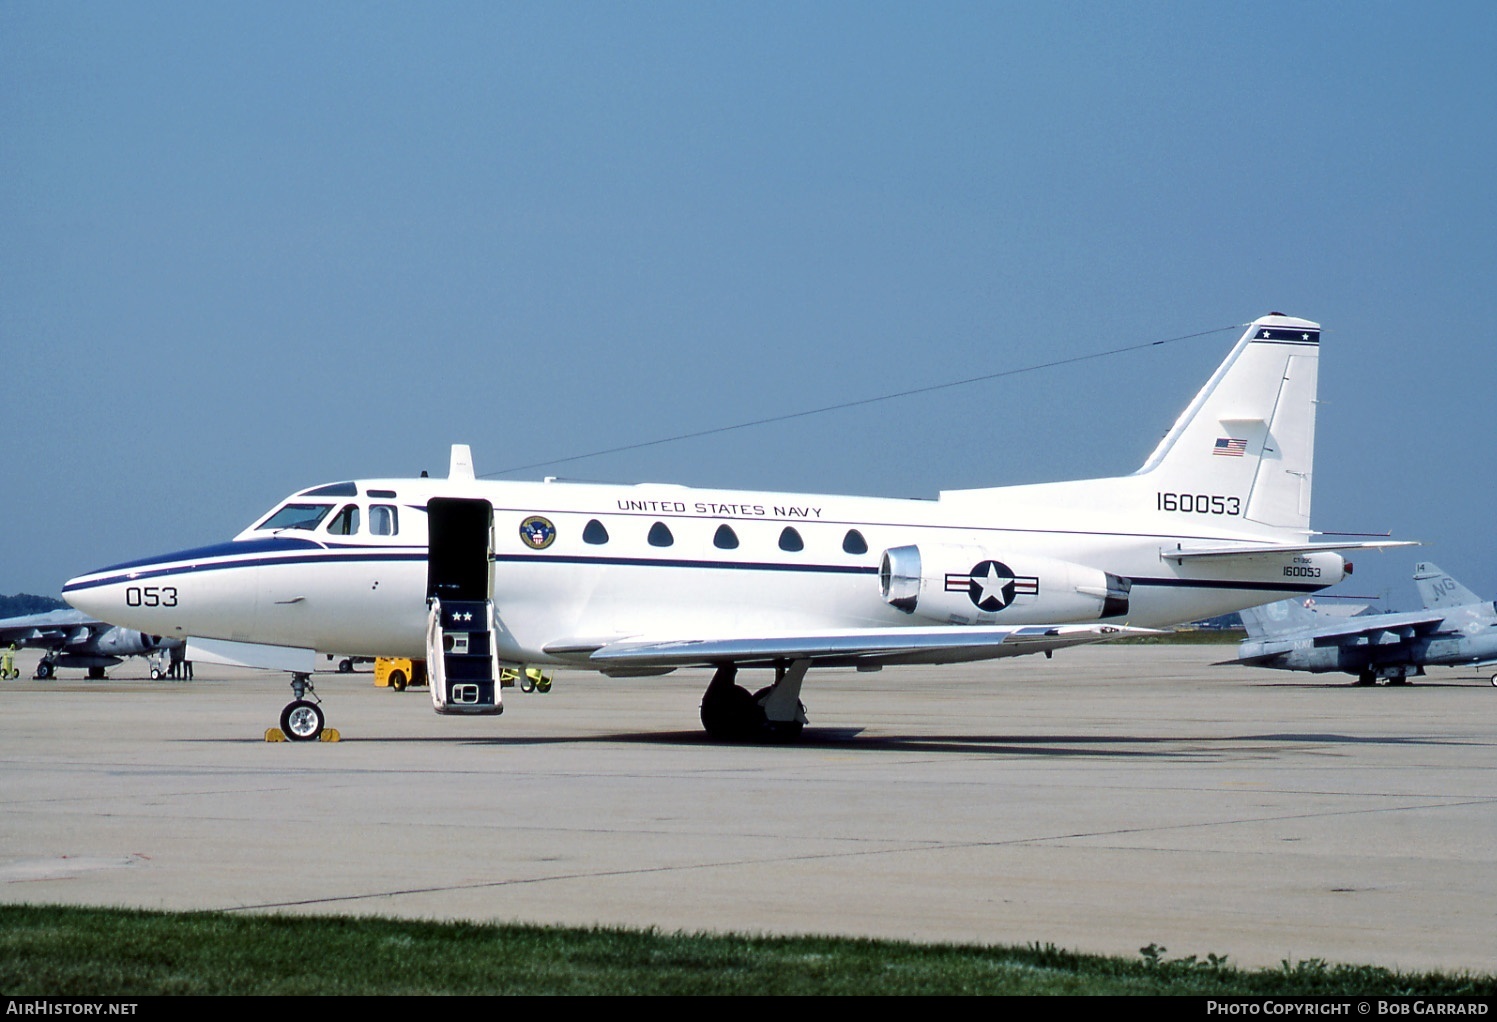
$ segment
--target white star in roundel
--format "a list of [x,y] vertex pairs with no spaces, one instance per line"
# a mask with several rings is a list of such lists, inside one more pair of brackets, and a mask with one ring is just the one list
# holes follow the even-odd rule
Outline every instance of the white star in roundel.
[[1007,602],[1004,596],[1004,587],[1014,583],[1014,577],[1004,575],[999,572],[995,563],[990,562],[988,566],[988,572],[986,576],[973,576],[973,581],[981,587],[981,593],[976,601],[979,606],[990,599],[995,599],[1000,607],[1006,606]]

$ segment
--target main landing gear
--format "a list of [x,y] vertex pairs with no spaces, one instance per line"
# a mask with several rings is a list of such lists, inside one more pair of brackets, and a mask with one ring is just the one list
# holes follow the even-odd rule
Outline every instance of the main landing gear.
[[1395,665],[1390,667],[1374,668],[1364,668],[1358,673],[1356,685],[1367,687],[1374,686],[1380,681],[1389,686],[1404,686],[1412,684],[1412,677],[1421,676],[1425,673],[1422,667],[1411,668],[1401,665]]
[[701,719],[708,736],[715,740],[742,742],[793,742],[800,737],[807,720],[799,695],[802,682],[810,663],[809,659],[777,663],[775,684],[752,693],[735,683],[737,667],[731,663],[718,667],[704,695],[701,706]]
[[287,739],[294,741],[314,741],[321,737],[326,719],[317,702],[310,675],[305,673],[295,673],[290,684],[295,698],[283,708],[280,718],[281,729]]

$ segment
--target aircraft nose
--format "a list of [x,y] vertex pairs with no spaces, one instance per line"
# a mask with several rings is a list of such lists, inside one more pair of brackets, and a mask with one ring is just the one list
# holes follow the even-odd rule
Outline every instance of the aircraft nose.
[[151,630],[149,621],[143,627],[132,624],[143,609],[164,606],[161,597],[162,583],[170,584],[166,576],[176,573],[186,552],[179,552],[113,565],[73,577],[63,584],[62,596],[75,609],[103,621]]
[[118,610],[120,604],[118,583],[110,580],[107,569],[76,576],[63,584],[62,598],[74,608],[99,620],[110,620],[110,612]]
[[77,576],[64,583],[62,591],[63,599],[75,609],[94,617],[98,616],[96,612],[97,594],[83,587],[82,582],[88,576]]

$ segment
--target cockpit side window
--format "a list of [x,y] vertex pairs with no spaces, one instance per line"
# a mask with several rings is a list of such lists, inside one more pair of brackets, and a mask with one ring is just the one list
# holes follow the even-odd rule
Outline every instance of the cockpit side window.
[[354,535],[359,531],[360,517],[358,505],[348,504],[339,511],[330,522],[327,528],[328,533],[334,535]]
[[257,531],[275,532],[292,529],[313,531],[331,511],[333,504],[292,503],[282,507],[257,527]]
[[398,517],[396,505],[374,504],[369,507],[369,525],[371,534],[382,536],[392,536],[398,534]]

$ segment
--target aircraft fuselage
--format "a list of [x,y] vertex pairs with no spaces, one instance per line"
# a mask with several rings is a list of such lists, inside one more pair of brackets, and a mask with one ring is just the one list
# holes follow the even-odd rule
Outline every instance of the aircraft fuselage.
[[[943,624],[1024,624],[1107,620],[1148,627],[1201,618],[1329,586],[1343,578],[1343,561],[1337,553],[1271,554],[1243,562],[1171,561],[1163,554],[1184,547],[1276,537],[1202,495],[1202,510],[1164,512],[1145,475],[1111,481],[1137,506],[1089,507],[1060,483],[949,493],[934,501],[696,489],[669,485],[617,486],[412,479],[333,484],[295,494],[231,542],[113,566],[69,581],[65,593],[71,603],[105,619],[168,637],[190,636],[373,655],[422,657],[426,611],[426,501],[435,495],[481,498],[493,505],[492,575],[501,659],[530,663],[571,663],[557,644],[625,636],[691,636]],[[881,574],[889,552],[914,548],[920,576],[913,608],[898,606]],[[318,518],[314,527],[268,528],[299,506]],[[1107,604],[1108,576],[1127,581],[1124,602]]]

